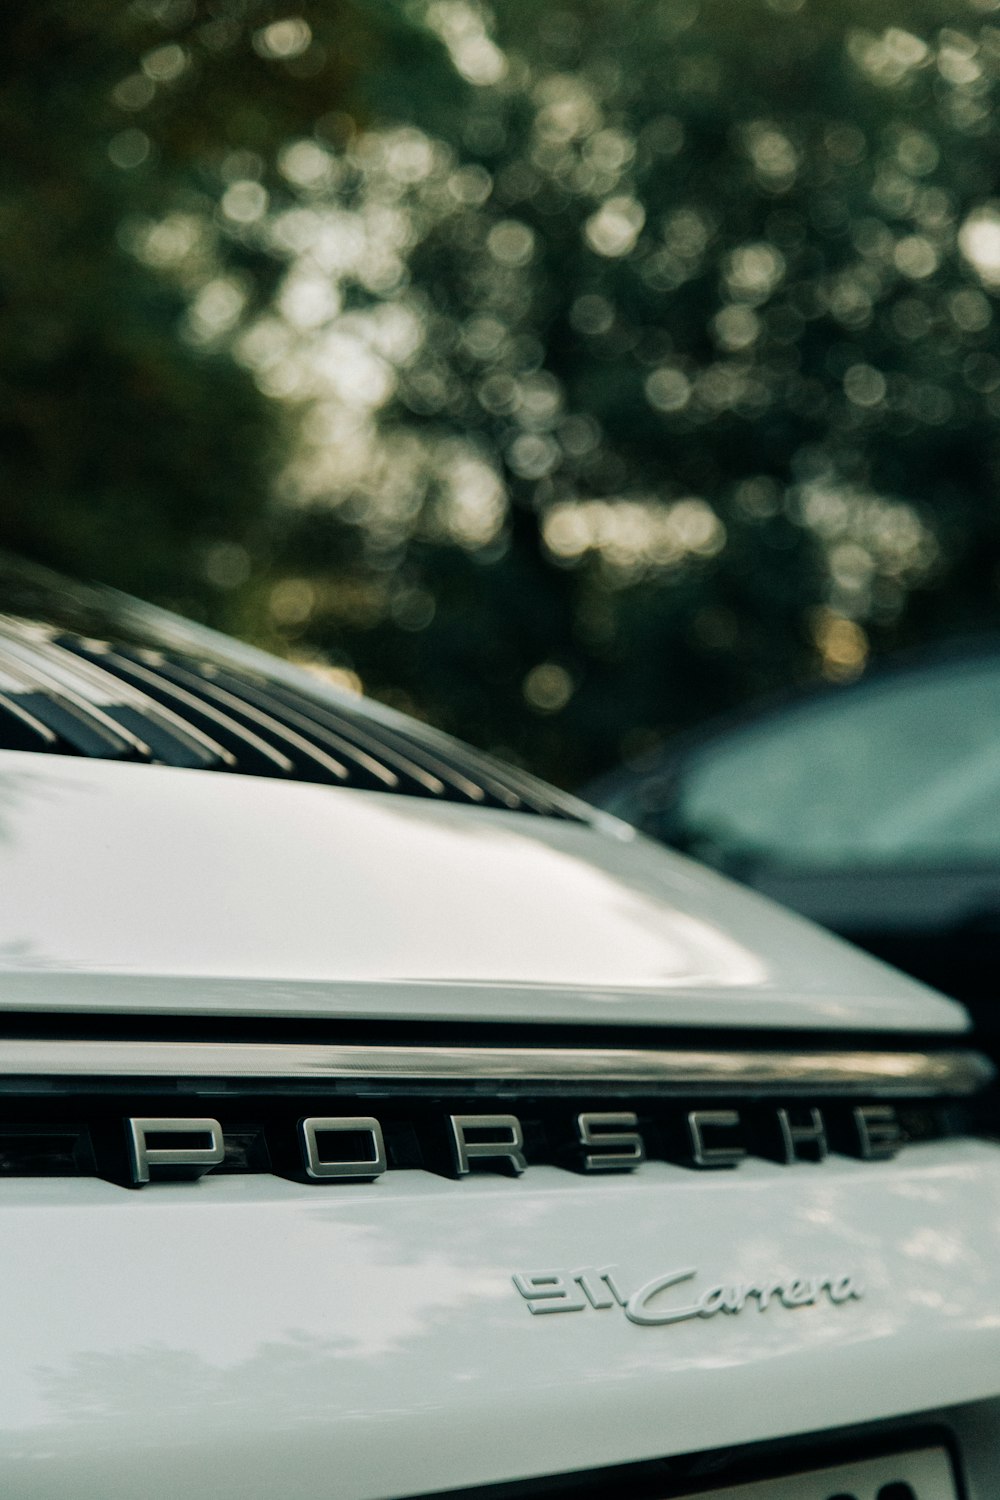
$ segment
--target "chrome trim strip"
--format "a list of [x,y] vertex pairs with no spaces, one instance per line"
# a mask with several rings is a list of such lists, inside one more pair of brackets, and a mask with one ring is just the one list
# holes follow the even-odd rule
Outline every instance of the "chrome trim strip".
[[0,1085],[17,1078],[284,1080],[300,1083],[524,1085],[650,1087],[661,1093],[788,1094],[946,1096],[967,1096],[985,1087],[996,1074],[988,1058],[972,1050],[907,1051],[719,1049],[701,1050],[343,1045],[0,1039]]

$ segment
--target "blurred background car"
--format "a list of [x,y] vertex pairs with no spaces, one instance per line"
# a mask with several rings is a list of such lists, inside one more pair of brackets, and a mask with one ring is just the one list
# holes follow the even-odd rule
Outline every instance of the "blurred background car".
[[588,790],[593,801],[651,834],[773,897],[912,974],[974,1005],[980,1022],[996,1030],[996,992],[1000,947],[1000,640],[995,638],[889,667],[851,686],[814,690],[729,722],[708,727],[636,765],[604,777]]

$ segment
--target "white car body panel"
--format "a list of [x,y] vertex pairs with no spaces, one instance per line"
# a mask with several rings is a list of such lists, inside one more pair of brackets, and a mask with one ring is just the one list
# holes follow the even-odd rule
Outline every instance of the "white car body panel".
[[[366,1500],[697,1451],[980,1400],[1000,1391],[1000,1306],[996,1248],[1000,1231],[1000,1152],[973,1142],[915,1147],[894,1162],[782,1166],[748,1162],[738,1173],[705,1176],[653,1162],[627,1178],[582,1180],[555,1168],[534,1168],[521,1181],[494,1177],[448,1182],[417,1171],[325,1191],[273,1179],[214,1178],[132,1194],[99,1181],[4,1183],[0,1231],[4,1328],[0,1383],[0,1466],[4,1492],[26,1500],[185,1496],[187,1500],[319,1500]],[[865,1284],[861,1301],[759,1309],[653,1328],[629,1323],[619,1307],[534,1317],[511,1283],[513,1271],[610,1264],[628,1289],[669,1270],[698,1267],[697,1291],[717,1281],[850,1270]]]
[[683,1026],[961,1032],[969,1024],[961,1008],[741,888],[610,823],[602,826],[423,801],[413,798],[165,768],[7,753],[0,790],[0,1005],[44,1009],[125,1010]]
[[[568,1474],[803,1437],[790,1468],[855,1461],[843,1431],[888,1422],[887,1447],[960,1445],[966,1500],[996,1500],[1000,1437],[1000,1148],[961,1123],[881,1161],[834,1153],[784,1166],[753,1150],[735,1169],[697,1170],[654,1158],[623,1174],[534,1164],[517,1177],[488,1169],[457,1180],[393,1162],[376,1182],[300,1181],[278,1162],[131,1189],[97,1176],[0,1176],[0,1492],[26,1500],[375,1500]],[[969,1028],[962,1009],[748,892],[582,808],[581,821],[244,775],[3,750],[0,754],[0,1033],[8,1043],[0,1112],[18,1097],[13,1054],[35,1042],[80,1049],[82,1078],[95,1051],[211,1037],[212,1059],[251,1035],[276,1048],[301,1036],[364,1035],[365,1044],[490,1047],[492,1032],[525,1048],[543,1023],[573,1048],[589,1026],[618,1046],[670,1046],[673,1029],[695,1028],[698,1048],[741,1049],[874,1047],[890,1097],[895,1048],[949,1052]],[[697,1274],[661,1293],[657,1307],[685,1305],[713,1286],[851,1275],[862,1296],[790,1306],[749,1297],[740,1311],[641,1326],[617,1303],[537,1316],[514,1277],[608,1267],[624,1295],[675,1271]],[[140,639],[216,657],[342,702],[291,666],[130,601],[110,601]],[[147,1093],[188,1125],[225,1108],[227,1079],[179,1072]],[[124,1146],[117,1072],[94,1067],[94,1118]],[[482,1110],[530,1108],[531,1090],[492,1076],[469,1087]],[[300,1099],[281,1072],[272,1099],[294,1141]],[[391,1116],[395,1096],[375,1074],[364,1109]],[[36,1122],[61,1095],[31,1075]],[[420,1107],[447,1110],[448,1091],[434,1082]],[[350,1083],[328,1108],[356,1113]],[[399,716],[373,705],[371,722],[400,726]],[[609,1084],[600,1107],[621,1108]]]

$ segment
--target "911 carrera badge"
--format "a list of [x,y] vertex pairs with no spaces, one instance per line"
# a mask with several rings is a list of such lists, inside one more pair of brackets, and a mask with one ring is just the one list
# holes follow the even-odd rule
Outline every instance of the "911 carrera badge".
[[[651,1279],[628,1296],[620,1290],[614,1267],[590,1268],[569,1272],[558,1270],[514,1274],[513,1283],[533,1314],[540,1314],[621,1308],[629,1321],[642,1326],[660,1326],[697,1318],[708,1319],[720,1313],[736,1315],[752,1304],[762,1313],[772,1304],[792,1309],[825,1301],[837,1305],[862,1298],[863,1288],[853,1273],[783,1277],[750,1282],[722,1283],[710,1286],[691,1302],[691,1289],[684,1286],[699,1274],[695,1268],[671,1271]],[[685,1290],[676,1297],[665,1295],[683,1285]]]

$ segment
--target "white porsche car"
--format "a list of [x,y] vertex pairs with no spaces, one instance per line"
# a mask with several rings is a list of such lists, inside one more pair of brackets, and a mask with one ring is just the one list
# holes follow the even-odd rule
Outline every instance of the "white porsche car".
[[15,1500],[353,1500],[434,1495],[533,1500],[546,1496],[818,1500],[992,1500],[1000,1490],[1000,1147],[992,1140],[991,1065],[970,1043],[963,1010],[796,918],[525,775],[254,650],[104,591],[75,588],[5,564],[0,666],[0,1493]]

